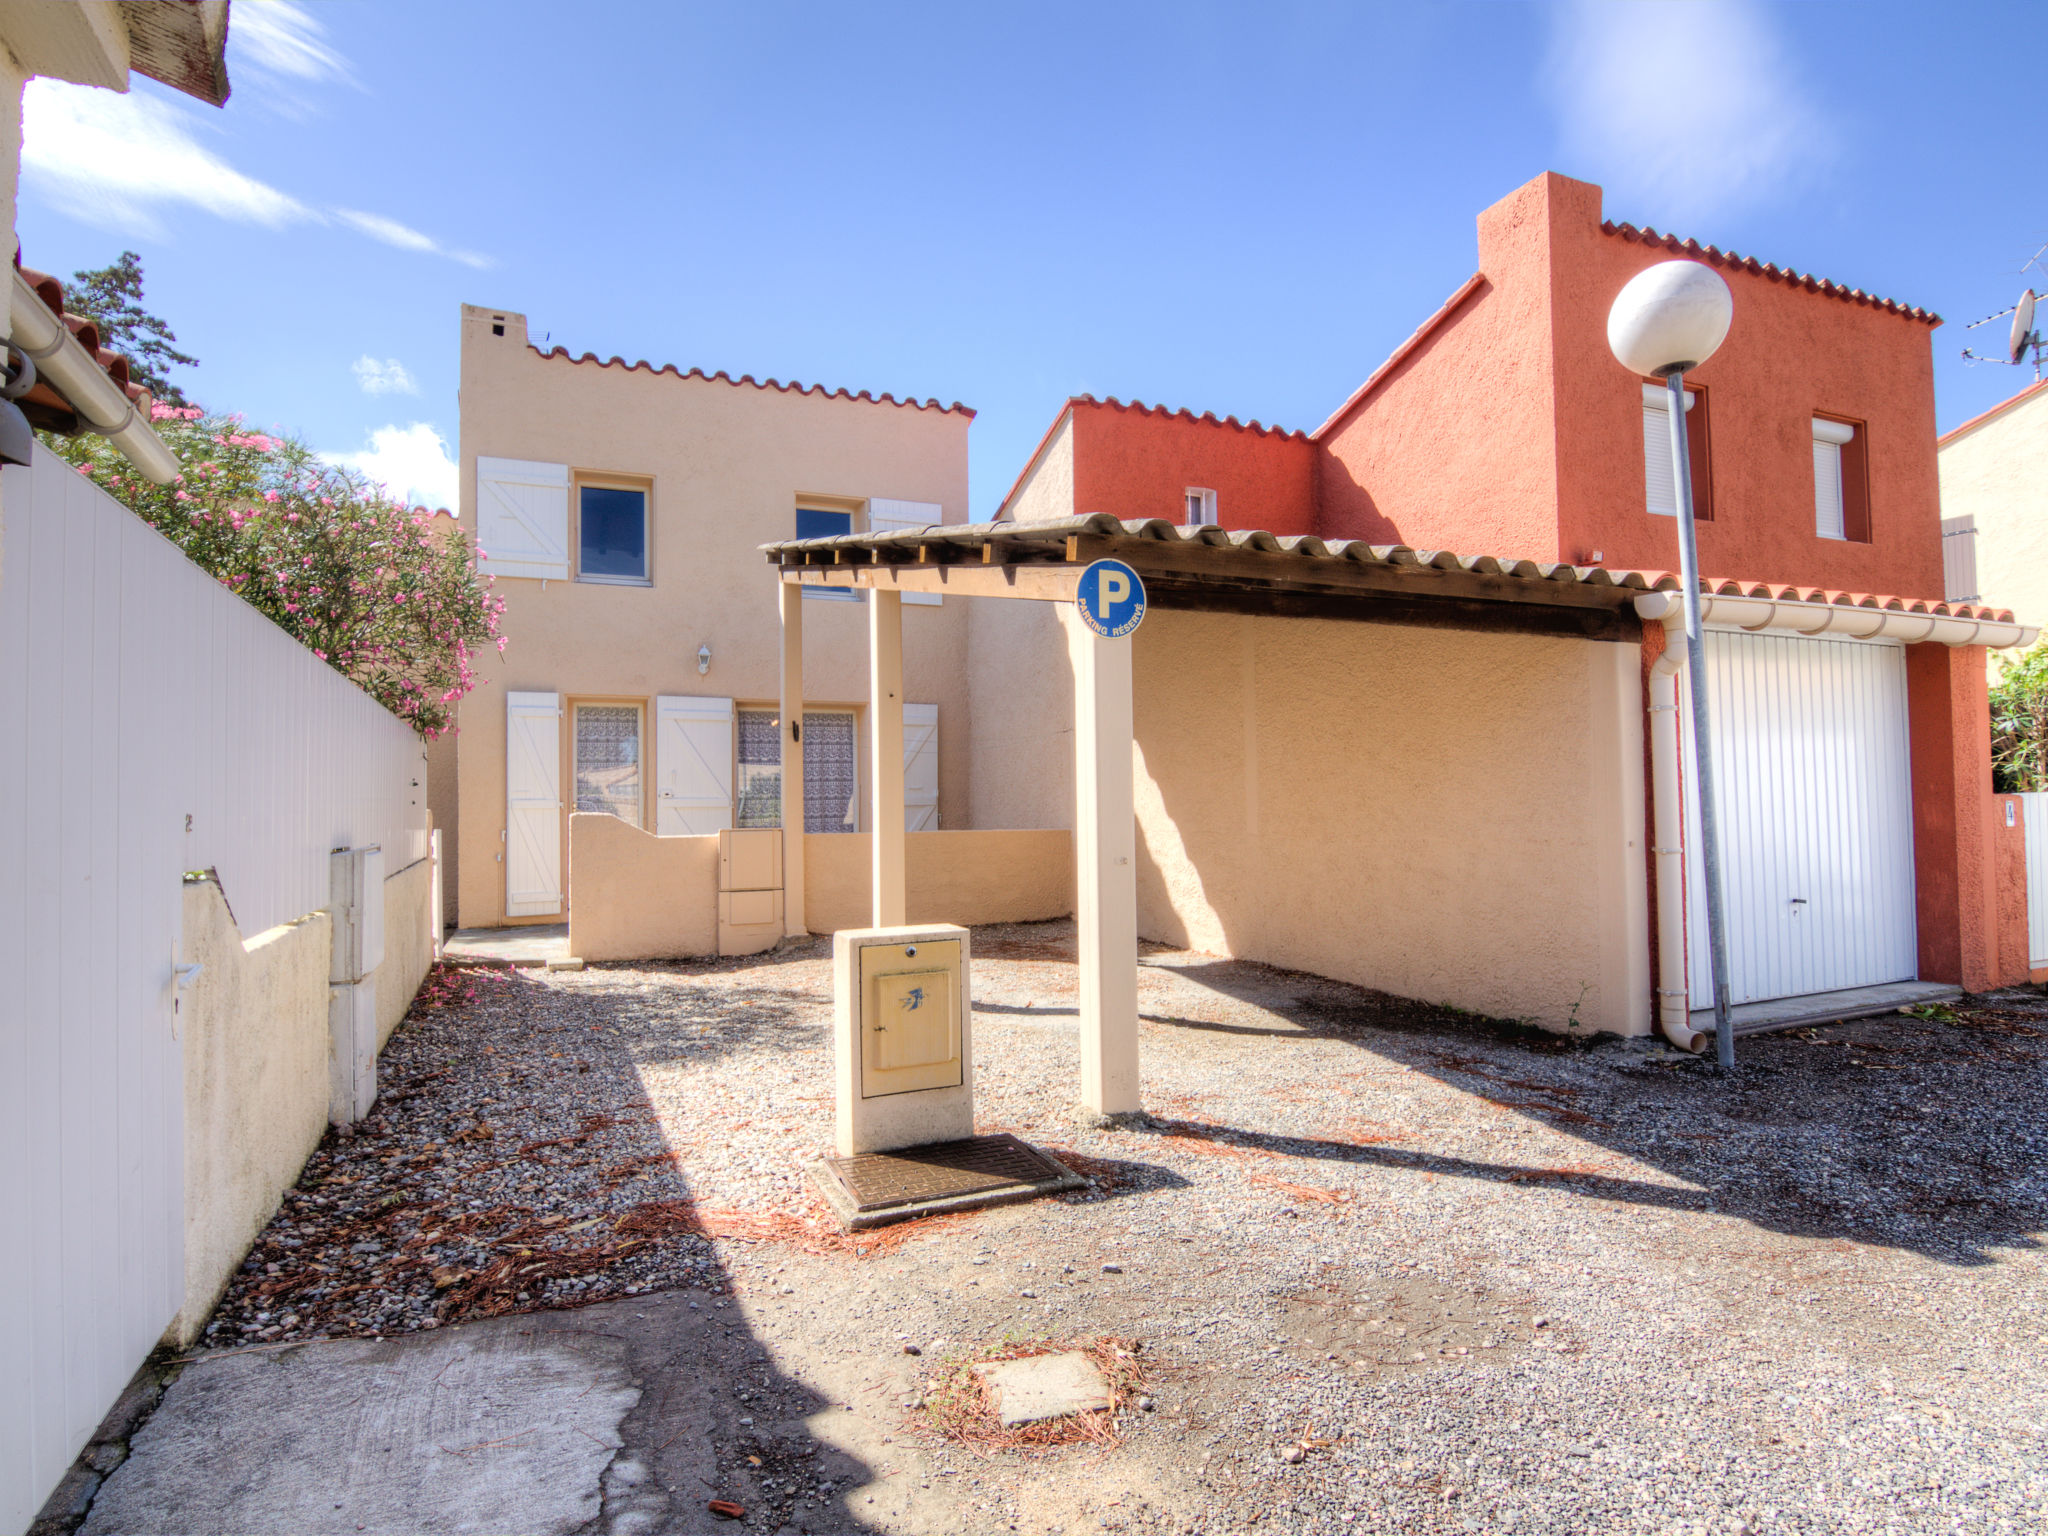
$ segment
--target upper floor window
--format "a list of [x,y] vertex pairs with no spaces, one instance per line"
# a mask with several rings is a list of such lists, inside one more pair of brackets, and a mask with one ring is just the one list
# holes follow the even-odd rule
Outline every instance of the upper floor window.
[[649,581],[647,508],[648,496],[646,489],[597,484],[578,485],[577,574],[579,580],[642,583]]
[[[798,506],[795,510],[795,538],[809,539],[839,536],[854,532],[854,515],[851,511],[814,507]],[[848,588],[828,588],[808,585],[803,588],[805,598],[836,601],[861,601],[861,593]]]
[[1185,524],[1199,526],[1215,526],[1218,521],[1217,493],[1212,489],[1190,487],[1185,490]]
[[[1665,384],[1642,384],[1642,412],[1646,510],[1652,514],[1677,516],[1678,504],[1670,441],[1669,392]],[[1706,395],[1701,387],[1690,386],[1685,389],[1688,461],[1691,469],[1695,519],[1710,520],[1712,516],[1711,480],[1709,470]]]
[[1818,537],[1837,540],[1864,541],[1869,540],[1867,475],[1864,428],[1847,421],[1815,416],[1811,423],[1814,472],[1815,526]]

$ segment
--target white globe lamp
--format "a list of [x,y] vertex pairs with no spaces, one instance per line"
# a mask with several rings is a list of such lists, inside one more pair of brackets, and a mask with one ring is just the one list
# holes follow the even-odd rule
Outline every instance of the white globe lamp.
[[1665,411],[1675,495],[1695,753],[1718,1060],[1723,1069],[1733,1068],[1734,1058],[1717,809],[1712,756],[1692,486],[1687,434],[1684,374],[1708,360],[1725,341],[1733,316],[1732,294],[1719,274],[1697,261],[1675,260],[1655,264],[1634,276],[1617,294],[1608,319],[1608,344],[1621,365],[1635,375],[1661,378],[1665,385]]
[[1725,281],[1714,270],[1697,262],[1677,260],[1654,264],[1627,282],[1613,303],[1608,322],[1608,340],[1615,357],[1635,374],[1659,378],[1696,369],[1717,351],[1728,333],[1733,315],[1732,297]]

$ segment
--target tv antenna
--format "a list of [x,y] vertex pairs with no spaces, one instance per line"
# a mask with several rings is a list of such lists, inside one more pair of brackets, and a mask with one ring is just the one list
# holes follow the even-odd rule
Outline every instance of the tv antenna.
[[[2036,382],[2041,381],[2043,368],[2043,337],[2034,325],[2037,297],[2030,286],[2012,306],[1971,324],[1966,329],[1973,330],[2010,316],[2006,356],[1987,355],[1964,348],[1962,357],[1969,363],[1988,362],[2018,366],[2024,364],[2030,351]],[[2022,274],[2040,264],[2042,256],[2048,253],[2048,245],[2044,245],[2021,268]]]

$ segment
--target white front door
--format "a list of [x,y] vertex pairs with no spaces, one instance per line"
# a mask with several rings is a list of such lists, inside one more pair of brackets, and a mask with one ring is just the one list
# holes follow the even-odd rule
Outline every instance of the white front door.
[[505,911],[508,916],[559,914],[562,907],[561,861],[560,702],[557,693],[512,692],[507,694],[507,821],[505,847]]
[[910,832],[938,830],[939,824],[938,706],[931,704],[906,703],[903,708],[904,744],[905,831]]
[[[1732,1004],[1914,979],[1918,972],[1906,679],[1903,648],[1897,644],[1710,630],[1705,634]],[[1687,774],[1689,972],[1692,1007],[1713,1006],[1701,838],[1695,774]],[[1682,721],[1690,743],[1690,703],[1682,698]]]
[[657,699],[657,834],[669,836],[713,834],[733,826],[734,707],[732,699],[664,695]]

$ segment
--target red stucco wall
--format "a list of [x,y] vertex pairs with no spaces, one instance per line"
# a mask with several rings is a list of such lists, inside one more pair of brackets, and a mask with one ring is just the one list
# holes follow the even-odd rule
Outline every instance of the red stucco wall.
[[1370,392],[1317,434],[1323,450],[1318,467],[1321,533],[1326,537],[1364,538],[1370,542],[1557,559],[1556,413],[1551,352],[1550,242],[1551,201],[1558,187],[1581,186],[1548,174],[1509,195],[1479,217],[1481,286],[1395,364]]
[[1078,514],[1105,512],[1124,518],[1155,517],[1178,523],[1185,521],[1185,491],[1193,485],[1217,491],[1219,524],[1225,528],[1262,529],[1283,535],[1310,533],[1314,526],[1314,446],[1303,433],[1247,425],[1158,408],[1081,398],[1073,401],[1074,510]]
[[1983,649],[1921,644],[1906,647],[1920,979],[1956,983],[1974,992],[1998,984],[2000,943],[1985,660]]

